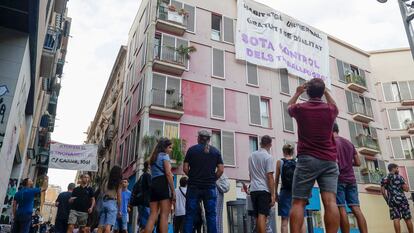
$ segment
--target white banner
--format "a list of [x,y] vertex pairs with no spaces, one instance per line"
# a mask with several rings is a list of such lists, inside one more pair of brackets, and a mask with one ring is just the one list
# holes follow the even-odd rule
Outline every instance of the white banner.
[[71,170],[88,171],[98,171],[97,160],[97,154],[98,146],[93,144],[77,145],[72,145],[55,142],[51,142],[50,148],[49,167],[52,168]]
[[329,54],[328,39],[326,34],[282,13],[264,5],[251,0],[238,0],[237,36],[236,37],[236,58],[242,60],[258,65],[276,69],[285,68],[292,74],[307,80],[314,78],[320,78],[324,80],[327,87],[330,88],[331,82],[329,71]]

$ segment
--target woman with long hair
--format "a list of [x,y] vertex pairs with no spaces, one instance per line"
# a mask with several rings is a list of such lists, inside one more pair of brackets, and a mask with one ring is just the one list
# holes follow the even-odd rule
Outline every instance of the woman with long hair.
[[115,166],[111,169],[108,180],[104,185],[102,189],[103,193],[103,199],[102,208],[99,216],[99,232],[110,233],[113,225],[115,225],[117,218],[120,214],[121,206],[121,196],[122,188],[121,184],[122,178],[122,170],[120,166]]
[[168,233],[168,218],[171,211],[171,208],[175,201],[175,193],[173,181],[173,175],[171,171],[171,167],[169,155],[172,151],[172,142],[166,138],[160,138],[149,159],[149,163],[151,166],[151,171],[152,179],[150,191],[150,215],[144,233],[152,233],[154,226],[158,219],[158,214],[160,217],[157,228],[159,229],[159,233]]

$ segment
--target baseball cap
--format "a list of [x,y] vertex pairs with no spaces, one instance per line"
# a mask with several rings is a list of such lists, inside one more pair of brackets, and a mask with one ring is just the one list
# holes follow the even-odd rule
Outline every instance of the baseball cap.
[[198,132],[198,136],[207,137],[211,137],[211,133],[209,131],[205,130],[201,130]]

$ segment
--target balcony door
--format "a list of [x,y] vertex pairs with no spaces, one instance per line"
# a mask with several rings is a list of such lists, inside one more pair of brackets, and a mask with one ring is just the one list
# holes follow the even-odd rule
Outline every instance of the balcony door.
[[177,104],[181,101],[181,83],[179,79],[173,78],[168,76],[157,74],[153,74],[152,95],[152,104],[158,106],[169,108],[175,108]]

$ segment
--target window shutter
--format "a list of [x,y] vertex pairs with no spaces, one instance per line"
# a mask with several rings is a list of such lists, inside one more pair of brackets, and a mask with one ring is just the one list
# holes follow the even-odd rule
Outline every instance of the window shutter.
[[229,165],[235,165],[235,149],[234,137],[235,137],[233,132],[223,131],[222,132],[222,150],[223,160],[224,164]]
[[223,16],[223,25],[224,29],[223,40],[226,42],[230,43],[234,43],[234,23],[233,19],[226,17]]
[[217,49],[213,48],[213,76],[219,77],[223,77],[224,79],[224,51],[222,50]]
[[408,82],[404,81],[402,82],[398,82],[399,89],[401,98],[403,100],[407,100],[411,99],[411,96],[408,84]]
[[141,70],[145,65],[146,61],[147,45],[147,38],[146,33],[144,36],[143,45],[141,49]]
[[212,87],[212,116],[217,118],[224,119],[224,89],[222,88],[216,87]]
[[293,132],[294,130],[293,118],[289,115],[288,110],[288,104],[284,102],[282,102],[283,117],[283,121],[284,129],[285,130]]
[[139,110],[141,110],[144,105],[144,92],[145,74],[141,80],[140,90],[140,94],[139,99],[140,99],[139,104]]
[[153,87],[152,92],[152,105],[160,106],[164,106],[165,105],[166,89],[165,91],[166,81],[166,77],[158,74],[153,74],[152,87]]
[[337,65],[339,77],[339,80],[343,82],[346,82],[345,78],[345,74],[343,66],[343,62],[342,61],[337,59],[336,62],[337,60]]
[[257,85],[258,85],[258,70],[257,65],[246,62],[247,76],[248,80],[248,84]]
[[364,97],[365,105],[365,111],[368,116],[373,117],[373,113],[371,99],[370,99],[366,97]]
[[409,184],[410,188],[410,190],[413,190],[414,188],[414,167],[406,167],[407,174],[408,178],[407,184]]
[[370,134],[370,136],[375,139],[378,139],[377,129],[373,127],[368,128],[370,129],[371,136]]
[[386,166],[387,168],[385,161],[383,160],[377,160],[378,164],[378,168],[384,172],[385,175],[387,170]]
[[352,93],[348,91],[345,91],[346,95],[347,102],[348,108],[348,112],[352,113],[356,112],[355,111],[353,100]]
[[390,139],[392,148],[393,150],[394,159],[404,159],[405,157],[402,147],[401,137],[391,137]]
[[355,128],[355,123],[350,121],[348,121],[349,128],[350,132],[350,137],[352,142],[356,147],[358,144],[357,135],[356,126]]
[[383,86],[384,96],[384,100],[387,102],[395,101],[394,98],[394,96],[392,90],[392,83],[383,83],[382,86]]
[[290,94],[289,82],[288,73],[287,69],[280,69],[279,72],[280,76],[280,80],[281,92],[286,94]]
[[162,121],[150,120],[149,123],[149,134],[152,136],[156,136],[160,137],[164,135],[163,130],[163,123]]
[[260,105],[260,97],[258,96],[253,95],[249,95],[250,113],[250,122],[253,124],[257,125],[261,125]]
[[396,109],[388,109],[387,112],[388,110],[389,123],[390,129],[400,129],[401,127],[401,126],[399,122],[398,113]]
[[349,73],[352,73],[352,70],[350,64],[349,64],[345,62],[343,62],[344,69],[344,73],[345,75]]
[[176,108],[177,107],[177,103],[179,102],[181,98],[180,87],[180,80],[175,78],[170,78],[170,76],[167,80],[167,90],[169,90],[169,93],[166,93],[166,107],[172,108]]
[[366,78],[366,74],[364,70],[363,69],[359,69],[359,72],[360,76],[364,78],[365,79]]
[[175,50],[175,39],[174,37],[163,34],[162,37],[162,43],[161,54],[162,60],[173,61],[174,61]]
[[414,99],[414,81],[408,81],[409,86],[412,99],[413,97]]
[[195,32],[195,8],[196,7],[185,4],[184,3],[184,8],[187,13],[188,11],[188,15],[189,16],[185,17],[185,22],[188,31]]

